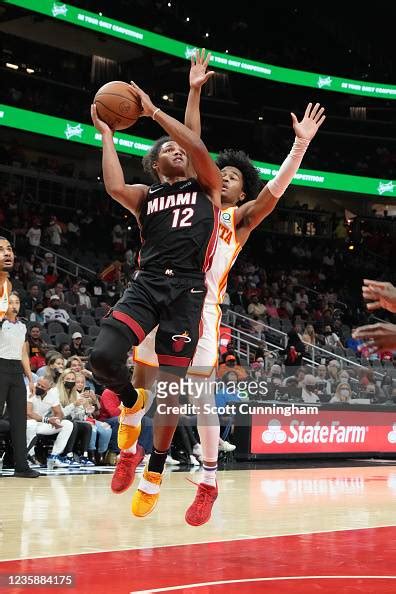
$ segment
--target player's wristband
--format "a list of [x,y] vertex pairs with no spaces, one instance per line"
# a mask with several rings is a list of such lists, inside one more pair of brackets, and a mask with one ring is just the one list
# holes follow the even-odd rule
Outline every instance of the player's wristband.
[[160,108],[156,108],[158,109],[155,109],[152,115],[152,118],[155,122],[155,115],[158,114],[156,113],[160,111]]

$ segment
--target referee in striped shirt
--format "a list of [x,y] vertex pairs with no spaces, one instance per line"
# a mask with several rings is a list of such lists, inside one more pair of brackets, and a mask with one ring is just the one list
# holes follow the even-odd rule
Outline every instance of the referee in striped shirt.
[[37,478],[41,474],[30,468],[27,459],[26,433],[27,415],[27,402],[26,389],[24,381],[24,375],[28,377],[30,391],[34,393],[34,388],[26,343],[26,326],[18,318],[20,303],[18,295],[10,292],[10,284],[8,278],[8,271],[12,269],[14,261],[14,253],[7,239],[0,238],[0,286],[4,285],[0,295],[0,410],[3,410],[6,402],[10,424],[11,436],[14,453],[15,471],[13,476],[24,478]]

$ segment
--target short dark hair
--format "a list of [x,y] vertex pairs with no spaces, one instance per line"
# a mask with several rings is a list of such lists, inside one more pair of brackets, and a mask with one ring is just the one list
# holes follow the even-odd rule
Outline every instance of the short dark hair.
[[243,188],[248,200],[255,199],[261,186],[261,182],[259,176],[258,171],[246,153],[241,150],[229,149],[225,149],[219,153],[216,162],[220,170],[227,166],[235,167],[237,169],[241,172],[243,180]]
[[143,157],[142,162],[143,168],[146,173],[155,181],[153,182],[158,182],[159,180],[158,174],[156,172],[153,168],[153,164],[158,160],[159,154],[163,144],[172,140],[170,136],[162,136],[156,141],[148,153]]

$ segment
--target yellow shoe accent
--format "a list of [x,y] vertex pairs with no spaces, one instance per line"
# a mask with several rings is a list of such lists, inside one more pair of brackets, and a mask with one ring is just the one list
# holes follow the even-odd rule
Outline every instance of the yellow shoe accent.
[[124,406],[121,410],[119,418],[118,438],[117,440],[119,449],[123,450],[128,449],[137,441],[141,431],[141,426],[140,421],[137,426],[128,425],[122,422],[126,415],[134,415],[144,409],[149,398],[149,392],[141,388],[137,388],[138,396],[137,400],[133,407],[129,408]]
[[[151,513],[157,505],[160,493],[159,491],[162,481],[162,474],[155,472],[149,472],[146,466],[143,476],[140,482],[138,490],[134,494],[132,499],[131,508],[132,514],[138,517],[144,517]],[[155,491],[153,492],[146,492],[148,491]]]

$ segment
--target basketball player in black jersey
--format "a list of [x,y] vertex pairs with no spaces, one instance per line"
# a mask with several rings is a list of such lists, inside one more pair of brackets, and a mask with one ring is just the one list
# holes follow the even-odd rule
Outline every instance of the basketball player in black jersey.
[[[135,448],[130,453],[138,464],[143,454],[133,445],[140,430],[140,421],[147,406],[148,394],[145,390],[134,390],[126,364],[127,354],[131,347],[140,343],[155,326],[159,325],[156,344],[162,378],[170,379],[169,374],[184,375],[195,351],[199,336],[199,325],[206,291],[205,272],[210,266],[216,246],[222,181],[220,173],[200,138],[185,126],[153,105],[149,97],[135,84],[131,83],[133,92],[140,98],[143,116],[151,117],[170,135],[159,140],[145,160],[159,181],[150,187],[142,184],[127,185],[113,142],[113,132],[98,116],[94,105],[91,112],[94,125],[102,133],[103,151],[103,175],[107,192],[135,215],[139,224],[142,242],[139,258],[139,269],[134,275],[132,284],[105,319],[90,358],[95,377],[103,384],[116,392],[124,406],[120,418],[119,445],[122,449]],[[167,425],[157,417],[153,454],[147,471],[160,477],[174,432],[174,419]],[[186,174],[190,159],[197,178],[188,179]],[[178,402],[175,396],[170,404]]]

